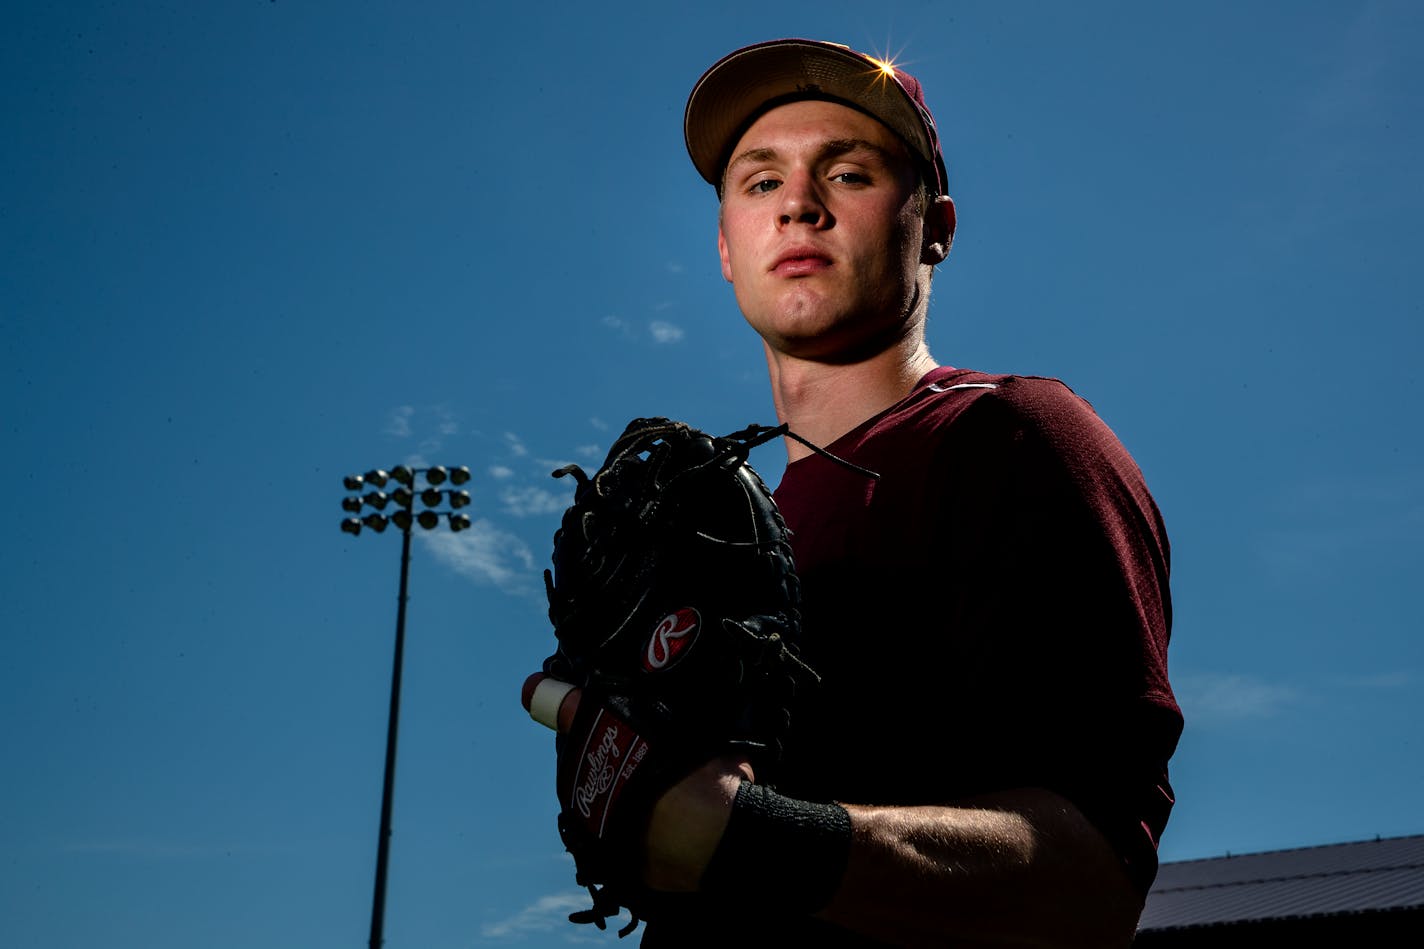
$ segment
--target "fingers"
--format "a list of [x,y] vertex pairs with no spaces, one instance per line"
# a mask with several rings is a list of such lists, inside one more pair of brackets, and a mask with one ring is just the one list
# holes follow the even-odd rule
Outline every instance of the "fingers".
[[521,701],[533,720],[561,733],[566,733],[570,730],[578,705],[582,690],[569,684],[548,676],[541,672],[528,676],[521,690]]

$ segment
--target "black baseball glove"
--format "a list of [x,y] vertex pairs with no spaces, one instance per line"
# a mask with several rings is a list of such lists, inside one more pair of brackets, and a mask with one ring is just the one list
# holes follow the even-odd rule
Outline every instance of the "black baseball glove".
[[643,838],[653,803],[673,784],[718,755],[735,751],[749,758],[760,782],[774,780],[796,690],[817,680],[798,657],[798,587],[785,525],[765,485],[747,462],[748,452],[786,429],[755,426],[724,437],[712,437],[683,423],[658,418],[634,420],[613,445],[602,468],[591,477],[574,464],[553,473],[578,479],[575,498],[554,538],[553,569],[544,575],[559,648],[543,665],[547,676],[584,688],[572,728],[558,739],[559,834],[576,861],[576,881],[590,890],[594,906],[569,918],[601,927],[624,906],[633,914],[623,936],[656,913],[660,897],[642,884]]

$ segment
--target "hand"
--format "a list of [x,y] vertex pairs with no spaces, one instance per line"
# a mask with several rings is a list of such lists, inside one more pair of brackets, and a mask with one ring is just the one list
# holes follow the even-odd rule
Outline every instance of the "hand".
[[644,882],[652,889],[676,892],[696,892],[706,868],[720,842],[731,816],[733,803],[742,781],[754,781],[755,776],[748,761],[738,756],[728,755],[709,762],[670,788],[654,805],[645,840]]
[[[521,702],[534,720],[565,735],[572,727],[582,689],[569,686],[554,679],[539,671],[526,678],[521,690]],[[560,690],[566,690],[556,708],[549,708],[545,702],[535,703],[535,694],[541,684],[546,682],[545,689],[558,687],[552,694],[558,697]]]
[[[740,756],[728,755],[710,761],[668,789],[653,807],[645,837],[644,883],[653,889],[675,892],[695,891],[730,819],[733,802],[742,781],[754,781],[755,775],[750,763]],[[554,720],[560,733],[568,732],[575,716],[583,690],[575,687],[563,696],[556,709],[540,708],[541,722],[547,726]],[[520,697],[526,710],[530,710],[536,688],[549,677],[537,672],[526,679]]]

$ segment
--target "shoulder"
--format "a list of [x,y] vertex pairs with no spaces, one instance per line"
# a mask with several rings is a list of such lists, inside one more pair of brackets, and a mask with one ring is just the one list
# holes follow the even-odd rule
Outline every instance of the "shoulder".
[[[831,453],[879,472],[908,468],[942,474],[1002,475],[1012,471],[1030,471],[1046,478],[1050,471],[1070,472],[1104,467],[1132,472],[1133,464],[1118,440],[1089,404],[1060,379],[1040,376],[988,373],[942,366],[926,375],[907,398],[826,447]],[[811,455],[793,464],[787,472],[813,471],[820,475],[829,463]]]
[[1058,484],[1069,493],[1136,495],[1138,504],[1150,503],[1141,472],[1123,443],[1087,400],[1059,379],[1039,376],[952,373],[926,386],[923,423],[937,464],[953,470],[974,469],[980,477],[1026,479],[1036,485]]
[[983,373],[970,370],[950,370],[932,373],[916,395],[917,404],[911,411],[939,430],[954,426],[973,429],[988,429],[1016,436],[1035,435],[1053,440],[1076,434],[1111,435],[1089,402],[1077,394],[1061,379],[1039,376]]

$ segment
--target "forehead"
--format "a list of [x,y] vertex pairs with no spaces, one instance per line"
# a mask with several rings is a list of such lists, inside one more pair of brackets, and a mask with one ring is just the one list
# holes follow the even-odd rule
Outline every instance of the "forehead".
[[803,148],[819,148],[828,142],[863,141],[892,156],[911,162],[910,152],[902,140],[880,121],[857,109],[837,102],[817,100],[799,100],[777,106],[761,114],[745,131],[734,146],[729,156],[730,162],[749,150],[768,149],[778,152]]

